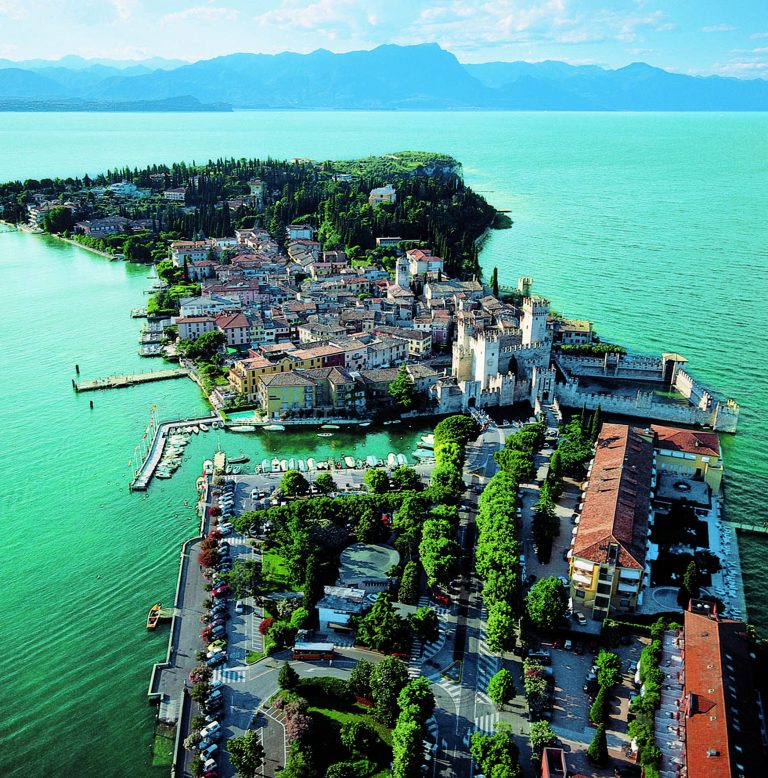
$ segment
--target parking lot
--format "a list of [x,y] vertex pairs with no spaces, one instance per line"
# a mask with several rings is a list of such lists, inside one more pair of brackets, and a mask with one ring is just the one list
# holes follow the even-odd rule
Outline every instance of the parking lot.
[[585,680],[595,660],[595,655],[588,650],[585,643],[583,655],[572,649],[557,648],[551,641],[542,643],[541,647],[550,652],[555,681],[552,716],[552,726],[563,742],[570,770],[593,776],[613,775],[613,766],[628,762],[623,751],[629,741],[627,733],[629,703],[631,695],[637,693],[630,667],[639,660],[641,650],[650,640],[632,636],[630,644],[620,646],[614,650],[622,659],[622,683],[613,690],[610,705],[610,722],[607,735],[609,751],[613,761],[609,768],[597,769],[586,759],[586,751],[596,731],[589,721],[589,708],[593,697],[584,691]]

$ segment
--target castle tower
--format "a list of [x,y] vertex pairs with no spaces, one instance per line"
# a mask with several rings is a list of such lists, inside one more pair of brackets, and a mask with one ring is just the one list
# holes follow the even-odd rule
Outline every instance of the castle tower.
[[542,297],[526,297],[523,302],[522,341],[522,345],[527,346],[539,343],[543,343],[546,339],[547,331],[547,319],[549,311],[549,301],[543,298]]
[[520,294],[525,298],[530,297],[533,281],[533,277],[519,277],[517,287]]
[[409,264],[407,258],[403,256],[398,258],[396,265],[395,276],[395,284],[408,290],[410,281]]
[[474,337],[472,341],[474,380],[478,382],[483,391],[487,389],[492,378],[496,377],[499,372],[499,344],[498,335],[495,331],[481,330]]

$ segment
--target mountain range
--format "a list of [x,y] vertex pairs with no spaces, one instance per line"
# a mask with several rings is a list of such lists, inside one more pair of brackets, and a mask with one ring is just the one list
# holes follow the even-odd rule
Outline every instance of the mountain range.
[[15,62],[0,59],[0,110],[16,104],[15,110],[85,110],[99,110],[152,110],[169,110],[168,106],[200,105],[196,110],[260,109],[465,110],[702,111],[768,111],[768,80],[679,75],[639,62],[614,70],[593,66],[575,66],[556,61],[461,64],[454,55],[433,43],[411,46],[384,45],[372,50],[337,54],[321,49],[308,54],[233,54],[192,63],[157,58],[141,62],[86,60],[72,55],[56,62],[38,60]]

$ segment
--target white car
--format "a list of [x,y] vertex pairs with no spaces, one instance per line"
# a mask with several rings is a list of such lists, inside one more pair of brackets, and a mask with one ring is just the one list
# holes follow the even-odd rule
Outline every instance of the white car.
[[236,613],[240,614],[244,614],[245,606],[243,600],[237,600],[236,604],[235,605],[235,609]]
[[580,611],[574,611],[574,615],[578,623],[583,626],[587,624],[587,619],[585,615]]
[[219,730],[222,727],[218,721],[214,720],[200,731],[201,738],[204,738],[209,735]]

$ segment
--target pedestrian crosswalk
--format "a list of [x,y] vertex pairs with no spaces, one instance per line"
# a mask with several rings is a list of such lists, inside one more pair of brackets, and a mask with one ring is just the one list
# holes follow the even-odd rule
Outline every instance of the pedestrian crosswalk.
[[427,677],[432,681],[433,685],[438,686],[447,694],[449,695],[455,704],[459,702],[463,691],[463,686],[459,683],[453,682],[447,679],[442,678],[439,673],[437,673]]
[[483,644],[477,655],[477,688],[478,692],[486,696],[488,685],[492,676],[496,674],[500,668],[500,659],[496,656],[490,654],[487,650]]
[[493,734],[495,731],[499,721],[499,714],[497,711],[492,713],[485,714],[476,718],[474,722],[475,730],[487,734]]
[[247,668],[215,668],[213,672],[212,681],[220,680],[225,683],[232,683],[241,682],[247,680]]
[[[408,669],[409,677],[414,678],[422,674],[425,664],[430,658],[438,653],[445,642],[447,635],[447,629],[445,624],[441,620],[439,623],[439,636],[437,641],[425,645],[418,637],[414,637],[412,642],[409,656]],[[421,596],[417,602],[418,607],[431,607],[436,611],[439,617],[448,612],[448,608],[434,606],[427,597]]]

